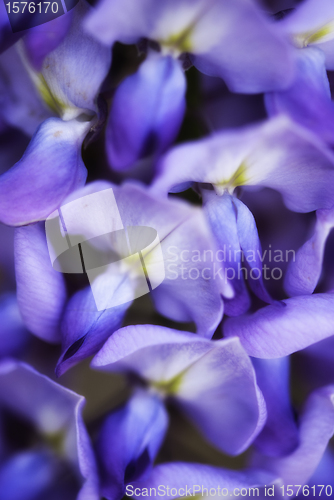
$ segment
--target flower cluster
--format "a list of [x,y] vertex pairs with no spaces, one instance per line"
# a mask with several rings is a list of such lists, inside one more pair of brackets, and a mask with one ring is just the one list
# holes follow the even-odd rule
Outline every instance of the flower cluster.
[[[331,99],[334,64],[334,0],[99,0],[94,3],[81,0],[62,14],[41,24],[36,16],[27,29],[13,32],[5,3],[0,5],[0,434],[0,500],[121,500],[123,496],[160,498],[205,497],[334,497],[334,288],[334,151],[334,105]],[[39,15],[33,8],[20,21]]]

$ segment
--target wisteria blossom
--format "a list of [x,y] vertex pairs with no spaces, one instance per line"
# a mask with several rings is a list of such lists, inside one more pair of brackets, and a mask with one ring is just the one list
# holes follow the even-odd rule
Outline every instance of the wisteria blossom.
[[334,0],[74,0],[1,3],[0,9],[0,500],[91,500],[215,498],[334,498],[334,237],[334,109],[332,99],[334,60]]

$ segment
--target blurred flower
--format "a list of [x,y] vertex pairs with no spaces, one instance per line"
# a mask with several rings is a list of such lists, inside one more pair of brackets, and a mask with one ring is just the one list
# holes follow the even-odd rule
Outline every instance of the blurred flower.
[[[25,364],[13,360],[3,360],[0,365],[1,390],[0,395],[0,416],[3,434],[0,470],[0,482],[1,496],[3,500],[18,500],[24,497],[30,500],[39,500],[46,497],[72,499],[79,489],[78,500],[89,498],[99,500],[96,471],[94,458],[87,433],[83,423],[81,414],[85,399],[57,384]],[[14,425],[14,436],[19,440],[19,423],[33,427],[33,432],[28,426],[27,435],[21,438],[33,443],[28,449],[16,449],[17,443],[10,440],[12,434],[3,427],[7,418],[9,426]],[[33,442],[34,432],[36,436]]]
[[[16,226],[44,219],[53,211],[70,192],[84,184],[87,173],[81,157],[82,142],[92,125],[92,120],[96,119],[96,95],[110,65],[110,52],[82,32],[81,22],[89,7],[82,1],[75,9],[73,23],[63,42],[44,59],[41,72],[37,72],[30,64],[24,53],[24,49],[20,42],[2,55],[0,63],[5,76],[2,80],[3,95],[7,97],[3,100],[2,115],[6,121],[30,134],[34,132],[32,139],[22,158],[10,169],[0,177],[0,220],[5,223]],[[58,114],[59,118],[47,118]]]
[[279,22],[278,26],[282,33],[290,38],[292,45],[298,48],[296,75],[291,85],[283,90],[279,89],[266,95],[265,101],[269,115],[286,114],[290,116],[298,123],[310,129],[326,142],[333,144],[334,130],[334,106],[331,100],[330,87],[325,69],[334,69],[334,14],[333,3],[329,0],[307,0],[299,5]]
[[211,341],[192,334],[153,325],[136,325],[120,329],[111,336],[93,360],[92,367],[107,371],[131,373],[142,379],[164,397],[170,397],[199,428],[214,445],[230,454],[238,454],[246,449],[263,427],[266,419],[266,410],[262,395],[256,384],[255,373],[249,358],[236,338]]

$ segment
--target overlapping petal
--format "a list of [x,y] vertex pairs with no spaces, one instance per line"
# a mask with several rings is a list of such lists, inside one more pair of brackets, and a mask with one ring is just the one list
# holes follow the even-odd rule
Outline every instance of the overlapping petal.
[[257,467],[267,470],[281,477],[285,485],[302,485],[306,483],[315,471],[319,463],[334,432],[334,386],[328,386],[312,393],[307,400],[299,419],[299,431],[300,443],[296,450],[284,457],[277,458],[260,455],[254,458],[253,464]]
[[328,337],[334,335],[333,321],[334,317],[334,293],[319,294],[299,296],[282,301],[285,307],[280,304],[267,306],[250,315],[245,315],[228,319],[224,326],[224,332],[227,337],[238,336],[247,353],[251,356],[262,358],[279,358],[305,348]]
[[10,125],[21,130],[27,135],[32,136],[43,121],[55,114],[42,99],[36,87],[28,74],[18,50],[18,43],[0,55],[0,75],[1,101],[0,113],[5,122]]
[[[196,324],[198,333],[207,336],[211,336],[222,318],[223,304],[220,294],[225,290],[227,294],[231,292],[229,284],[224,282],[223,274],[215,276],[214,260],[215,245],[201,210],[178,201],[164,200],[148,192],[143,186],[135,184],[128,184],[118,187],[106,184],[93,183],[75,193],[76,198],[83,197],[89,193],[105,190],[107,186],[113,189],[119,215],[124,227],[149,227],[157,231],[161,252],[155,256],[153,251],[148,253],[146,266],[150,265],[154,271],[157,265],[165,269],[165,277],[161,284],[151,292],[158,311],[176,321],[192,321]],[[110,205],[110,213],[101,213],[101,224],[108,227],[109,221],[115,207]],[[117,293],[125,293],[124,289],[110,281],[110,296],[117,289]],[[107,275],[103,274],[98,277],[102,290],[106,287],[109,279]],[[122,286],[126,288],[131,287],[131,281],[127,281],[127,273],[125,268]],[[133,296],[127,292],[127,302],[132,300]],[[137,271],[130,266],[128,272]],[[110,244],[111,250],[113,241],[111,237]],[[79,226],[77,232],[81,233]],[[153,262],[149,261],[151,255]]]
[[65,120],[72,120],[84,113],[93,116],[96,111],[96,97],[101,85],[107,74],[111,63],[111,53],[109,49],[99,43],[93,38],[83,31],[82,20],[91,7],[86,2],[82,1],[73,9],[73,19],[70,29],[61,44],[44,58],[41,72],[36,72],[23,55],[27,69],[42,97],[51,109],[56,112]]
[[70,28],[73,18],[73,10],[65,14],[48,22],[46,27],[44,24],[28,29],[23,40],[27,56],[30,62],[36,71],[40,71],[42,69],[43,61],[48,54],[57,48],[60,43],[62,42]]
[[263,427],[266,416],[266,411],[262,396],[256,384],[254,370],[248,357],[237,339],[222,340],[214,342],[202,338],[196,335],[151,325],[138,325],[123,328],[114,333],[93,360],[92,367],[109,371],[132,372],[145,379],[163,393],[171,396],[186,414],[215,446],[231,454],[237,454],[246,449]]
[[327,238],[334,225],[334,209],[330,210],[321,210],[317,211],[317,218],[313,234],[297,252],[294,260],[290,262],[285,278],[285,288],[288,294],[292,296],[312,293],[316,287],[322,272],[323,259]]
[[239,92],[254,93],[286,86],[293,77],[293,58],[291,49],[286,41],[252,1],[244,0],[238,1],[226,0],[222,2],[213,0],[209,2],[198,0],[192,2],[185,0],[181,2],[164,0],[158,3],[148,0],[137,2],[130,0],[121,3],[116,0],[110,2],[101,1],[86,23],[87,29],[102,42],[111,45],[116,41],[132,43],[143,37],[157,41],[164,51],[178,55],[184,52],[194,54],[193,63],[206,74],[223,77],[231,89]]
[[17,226],[44,219],[59,206],[63,199],[73,190],[84,184],[86,177],[86,170],[81,157],[81,145],[89,127],[88,123],[74,120],[67,122],[55,118],[51,118],[43,123],[37,130],[23,156],[12,168],[0,176],[0,220],[6,224]]
[[282,116],[260,124],[232,131],[218,133],[202,140],[178,146],[171,150],[161,161],[158,174],[152,189],[162,193],[167,193],[174,187],[189,181],[213,184],[217,192],[221,194],[227,190],[232,192],[237,186],[250,187],[269,187],[280,192],[288,208],[298,212],[307,212],[322,208],[331,208],[334,177],[334,156],[316,136],[291,121],[286,117]]
[[29,451],[19,453],[5,462],[0,468],[0,483],[1,493],[3,500],[19,500],[24,497],[27,500],[34,500],[41,497],[56,478],[57,474],[57,465],[55,460],[50,453],[44,451],[38,452]]
[[292,85],[286,90],[271,93],[266,95],[266,106],[270,116],[274,116],[280,113],[287,114],[295,121],[301,125],[308,128],[329,144],[333,144],[334,130],[334,105],[331,100],[329,84],[325,67],[325,57],[322,51],[317,48],[308,48],[298,52],[298,68],[297,75]]
[[333,3],[329,0],[307,0],[282,20],[279,25],[281,30],[290,35],[293,42],[299,47],[306,47],[310,45],[320,45],[334,38],[334,10]]
[[223,2],[216,1],[206,15],[200,18],[194,30],[194,49],[188,51],[193,53],[192,61],[197,68],[205,74],[223,78],[230,90],[234,92],[249,93],[257,93],[287,87],[294,77],[294,53],[287,41],[280,33],[275,24],[261,12],[253,1],[239,1],[228,0]]
[[148,57],[135,74],[125,79],[116,90],[108,122],[106,136],[106,146],[110,164],[114,170],[122,170],[130,167],[138,160],[151,154],[158,156],[165,151],[175,138],[181,125],[185,109],[185,99],[186,81],[180,62],[169,56],[162,57],[153,53]]
[[290,374],[288,358],[281,358],[272,360],[253,358],[252,362],[255,367],[257,382],[263,394],[266,403],[267,411],[267,419],[264,428],[257,438],[255,442],[256,447],[264,454],[270,456],[283,456],[288,454],[296,449],[299,443],[299,438],[298,431],[293,412],[289,391],[289,376]]
[[145,391],[139,390],[134,394],[126,405],[110,414],[103,423],[97,442],[97,451],[102,470],[101,490],[104,496],[109,500],[120,498],[124,495],[126,484],[132,484],[148,476],[167,429],[168,417],[162,401],[157,395],[152,395]]
[[15,294],[11,293],[7,293],[0,296],[0,312],[1,318],[0,341],[0,357],[4,357],[14,355],[20,353],[28,343],[29,336],[21,317]]
[[233,287],[235,294],[233,298],[225,301],[225,311],[227,315],[236,316],[247,311],[250,305],[250,299],[245,284],[243,270],[249,275],[249,283],[255,294],[261,299],[269,303],[273,302],[265,288],[262,275],[261,247],[254,218],[246,206],[236,198],[227,193],[220,197],[213,191],[203,190],[204,211],[208,219],[213,233],[217,242],[218,252],[222,255],[225,268],[225,275]]
[[0,363],[0,377],[1,381],[0,400],[2,406],[26,419],[36,427],[42,435],[51,437],[60,434],[62,439],[62,451],[67,460],[72,463],[82,485],[77,499],[82,500],[89,498],[95,500],[99,499],[95,460],[88,435],[82,419],[82,411],[84,403],[84,398],[52,381],[29,366],[20,362],[7,360]]
[[[113,332],[121,326],[124,316],[129,306],[129,302],[119,306],[101,311],[97,310],[94,298],[90,286],[74,294],[74,296],[68,302],[65,313],[62,319],[61,331],[62,345],[62,354],[58,362],[56,370],[57,377],[61,375],[68,369],[89,356],[96,353]],[[118,297],[124,293],[124,287],[120,285],[119,281],[115,283],[115,289],[111,288],[111,283],[108,277],[105,284],[108,286],[108,293],[113,294]]]
[[33,333],[44,340],[57,343],[61,342],[60,329],[60,322],[67,297],[66,287],[63,275],[55,271],[52,267],[48,251],[45,233],[44,222],[16,229],[15,240],[15,262],[18,304],[23,320],[27,328]]

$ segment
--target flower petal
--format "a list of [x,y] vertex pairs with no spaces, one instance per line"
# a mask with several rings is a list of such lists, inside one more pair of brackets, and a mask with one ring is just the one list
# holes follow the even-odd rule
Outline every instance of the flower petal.
[[331,230],[334,226],[334,209],[330,210],[321,210],[317,211],[317,219],[313,235],[297,252],[294,260],[290,262],[287,271],[284,284],[286,292],[292,296],[310,294],[314,291],[321,275],[325,248],[327,238]]
[[285,306],[277,305],[270,305],[263,308],[251,315],[246,315],[235,318],[231,318],[224,324],[224,333],[227,337],[238,336],[247,353],[251,356],[262,358],[279,358],[300,350],[334,334],[333,320],[334,316],[334,293],[298,296],[282,301]]
[[0,469],[0,487],[3,500],[19,500],[23,498],[26,500],[34,500],[40,497],[56,478],[57,469],[55,461],[51,454],[44,452],[25,451],[15,455],[5,462]]
[[333,201],[332,194],[334,187],[334,155],[318,138],[283,115],[259,125],[250,126],[236,131],[220,132],[208,138],[176,147],[164,156],[158,168],[159,173],[152,187],[155,192],[166,193],[176,186],[189,181],[213,184],[217,192],[221,194],[227,190],[232,191],[238,186],[248,187],[267,187],[280,191],[288,209],[298,212],[308,212],[323,208],[331,208]]
[[82,483],[82,487],[78,496],[79,500],[91,499],[96,500],[100,498],[98,492],[96,465],[88,435],[82,419],[82,411],[84,403],[84,398],[37,372],[27,364],[15,361],[8,360],[0,363],[0,397],[1,405],[23,417],[35,425],[41,434],[51,436],[60,432],[64,434],[63,450],[65,455],[78,471],[78,476]]
[[14,355],[19,353],[26,345],[29,339],[29,335],[23,323],[17,303],[15,294],[10,293],[0,295],[0,315],[1,319],[0,342],[0,356],[3,357]]
[[289,358],[281,358],[272,360],[253,358],[253,363],[256,373],[257,382],[263,394],[266,404],[268,416],[264,428],[255,441],[255,446],[264,454],[270,456],[280,456],[289,454],[296,449],[299,443],[299,438],[297,426],[295,421],[289,394]]
[[320,49],[314,48],[309,48],[299,51],[298,66],[298,72],[293,84],[288,89],[271,93],[266,95],[266,106],[270,116],[276,115],[280,113],[287,114],[298,123],[308,128],[329,144],[333,144],[334,130],[334,105],[331,100],[329,84],[325,66],[325,58],[323,53]]
[[181,125],[185,109],[185,99],[186,81],[180,62],[169,56],[163,57],[153,54],[142,63],[137,72],[124,80],[117,89],[114,98],[107,127],[106,143],[109,160],[111,167],[116,170],[125,170],[138,160],[151,154],[158,156],[165,151],[174,140]]
[[304,485],[312,475],[319,463],[327,446],[329,439],[333,436],[334,430],[334,386],[329,386],[313,392],[308,399],[300,417],[299,429],[300,443],[297,449],[287,456],[279,458],[264,456],[259,456],[254,459],[253,464],[257,467],[262,468],[280,476],[286,485]]
[[241,262],[241,251],[236,216],[236,208],[233,202],[233,197],[226,193],[220,198],[212,191],[203,190],[204,208],[204,212],[208,220],[217,243],[217,257],[224,262],[225,269],[224,270],[226,276],[233,288],[234,296],[229,299],[224,299],[224,310],[227,315],[232,316],[237,316],[244,313],[249,309],[251,301],[245,284]]
[[[257,93],[286,87],[292,81],[294,70],[293,51],[274,23],[270,19],[265,17],[254,2],[228,0],[223,2],[215,2],[206,15],[202,16],[194,29],[194,44],[192,61],[197,68],[206,75],[222,77],[231,91],[245,93]],[[213,43],[204,51],[205,42],[208,37]],[[212,33],[217,36],[214,44]]]
[[[192,321],[196,324],[198,333],[211,337],[221,320],[223,309],[221,294],[225,290],[230,293],[230,285],[225,283],[222,275],[215,276],[214,257],[215,244],[202,211],[183,202],[174,200],[164,200],[150,192],[139,184],[128,183],[119,187],[109,184],[109,188],[113,190],[118,214],[125,228],[133,228],[135,238],[136,227],[152,228],[157,234],[153,248],[144,255],[146,268],[152,285],[152,297],[159,312],[176,321]],[[90,193],[95,189],[95,183],[75,193],[77,197]],[[101,217],[101,224],[109,224],[110,216],[105,212]],[[129,272],[142,273],[141,266],[129,266]],[[140,232],[140,237],[134,246],[142,244],[143,236]],[[110,207],[110,211],[115,210],[115,205]],[[136,298],[130,294],[128,300]],[[101,189],[97,182],[96,191]],[[126,253],[122,256],[126,258],[130,255]],[[209,255],[205,259],[205,251]],[[163,275],[162,267],[165,276],[162,282]]]
[[208,2],[204,0],[188,1],[163,0],[158,3],[151,0],[146,0],[139,3],[132,0],[115,1],[101,1],[86,23],[87,29],[103,43],[111,45],[117,40],[126,43],[135,43],[142,37],[154,40],[159,43],[164,51],[178,55],[185,52],[196,55],[193,59],[196,66],[204,73],[224,78],[231,89],[240,92],[260,92],[287,85],[292,77],[293,68],[292,51],[287,42],[253,2],[230,0]]
[[[119,306],[101,311],[97,311],[95,300],[90,287],[87,287],[74,295],[68,302],[62,322],[62,354],[58,362],[56,370],[57,376],[61,376],[65,372],[80,361],[97,352],[112,333],[120,327],[126,312],[129,306],[128,302]],[[123,287],[121,286],[116,290],[116,294],[123,294]],[[108,278],[108,287],[112,284]],[[108,292],[111,293],[110,287]]]
[[279,23],[280,29],[291,37],[296,46],[303,47],[316,44],[316,46],[334,38],[334,7],[331,0],[307,0],[301,4],[288,16]]
[[269,303],[274,303],[273,299],[271,298],[264,285],[262,273],[262,252],[261,245],[254,217],[246,205],[235,197],[234,196],[233,201],[237,211],[237,218],[236,218],[240,247],[246,257],[247,263],[250,269],[249,280],[250,287],[257,296],[263,301]]
[[214,342],[203,339],[196,335],[151,325],[140,325],[122,328],[113,334],[93,360],[92,366],[107,371],[123,371],[135,373],[174,399],[180,407],[214,445],[230,454],[237,454],[246,449],[263,427],[266,416],[266,411],[262,396],[256,385],[255,376],[251,362],[237,339],[222,340]]
[[0,112],[6,123],[21,130],[27,135],[32,136],[43,121],[49,118],[54,114],[43,101],[38,91],[32,81],[25,67],[18,50],[18,44],[5,51],[0,57],[0,66],[1,70],[0,75],[1,101]]
[[28,329],[38,337],[52,343],[57,343],[61,342],[60,331],[60,321],[67,297],[66,285],[63,276],[52,268],[46,241],[44,223],[39,223],[34,225],[27,226],[16,229],[15,240],[15,262],[18,303],[23,320]]
[[51,109],[55,109],[65,121],[76,118],[81,114],[95,115],[96,109],[96,97],[101,85],[109,70],[111,61],[111,53],[110,49],[102,45],[84,31],[82,25],[82,19],[91,8],[87,2],[79,2],[73,10],[73,22],[66,36],[60,45],[46,56],[40,73],[36,72],[27,62],[27,68],[42,96]]
[[76,121],[64,122],[59,119],[51,118],[42,124],[33,137],[22,158],[8,171],[0,176],[0,220],[6,224],[17,226],[44,219],[54,210],[58,207],[61,202],[70,192],[84,183],[86,178],[86,170],[81,157],[81,145],[87,129],[87,122],[80,122]]
[[47,25],[44,24],[33,27],[28,30],[23,40],[28,59],[36,71],[40,71],[42,68],[43,61],[47,55],[58,47],[58,46],[63,40],[71,26],[73,15],[73,10],[59,17],[47,22]]
[[97,442],[97,452],[102,468],[102,495],[108,499],[121,498],[125,492],[125,485],[139,480],[147,475],[158,452],[165,435],[168,424],[168,415],[160,398],[140,389],[134,394],[126,405],[110,414],[105,420],[100,431]]

